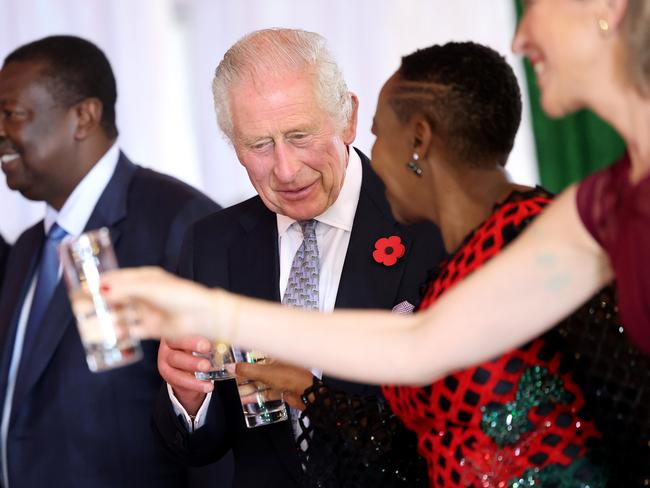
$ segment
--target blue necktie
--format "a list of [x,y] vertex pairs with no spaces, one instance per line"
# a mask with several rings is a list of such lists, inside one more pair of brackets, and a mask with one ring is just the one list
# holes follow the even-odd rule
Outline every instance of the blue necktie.
[[55,223],[48,233],[43,244],[35,291],[25,332],[23,347],[23,354],[30,353],[44,317],[57,285],[58,281],[59,260],[57,246],[66,235],[66,231],[62,229],[59,225]]

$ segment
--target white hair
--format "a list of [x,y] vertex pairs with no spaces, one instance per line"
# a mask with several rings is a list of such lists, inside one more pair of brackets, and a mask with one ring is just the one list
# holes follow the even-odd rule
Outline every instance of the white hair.
[[339,129],[343,129],[349,121],[352,113],[352,100],[341,71],[327,47],[325,38],[315,33],[297,29],[274,28],[255,31],[245,36],[235,43],[225,54],[215,71],[212,87],[215,110],[219,127],[230,141],[233,141],[233,129],[230,108],[230,92],[237,83],[244,79],[253,79],[271,76],[281,76],[286,73],[300,71],[313,73],[315,84],[315,94],[322,107],[333,117]]

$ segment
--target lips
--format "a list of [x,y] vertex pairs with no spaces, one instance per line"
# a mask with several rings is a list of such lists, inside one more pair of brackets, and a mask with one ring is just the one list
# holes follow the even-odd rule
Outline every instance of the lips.
[[13,153],[9,154],[5,154],[1,156],[0,155],[0,160],[3,164],[11,162],[20,158],[20,155],[17,153]]
[[16,152],[6,152],[4,153],[0,152],[0,166],[3,172],[7,175],[14,172],[18,169],[21,157],[20,153]]
[[282,195],[284,199],[292,201],[304,199],[315,187],[317,182],[314,182],[308,185],[297,189],[289,190],[277,190]]
[[528,55],[529,60],[536,74],[536,75],[540,76],[545,70],[546,64],[544,60],[543,60],[541,56],[536,54],[537,55]]

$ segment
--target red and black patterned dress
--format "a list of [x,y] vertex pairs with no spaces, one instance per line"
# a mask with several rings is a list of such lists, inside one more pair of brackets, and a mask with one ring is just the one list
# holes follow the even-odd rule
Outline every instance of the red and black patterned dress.
[[[584,394],[564,366],[561,348],[556,347],[555,341],[543,336],[494,360],[455,373],[426,387],[384,386],[383,392],[391,408],[407,427],[417,433],[419,452],[427,461],[430,487],[461,487],[586,486],[604,486],[604,478],[587,457],[589,444],[601,437],[593,423],[582,417],[581,411],[585,405]],[[515,238],[532,219],[539,214],[550,201],[550,196],[541,190],[523,193],[514,192],[503,204],[497,205],[493,214],[467,237],[457,251],[441,265],[435,277],[429,283],[419,309],[427,309],[446,291],[481,266]],[[507,307],[508,303],[497,303],[493,306]],[[437,353],[433,344],[431,354]]]
[[[300,442],[306,441],[309,447],[298,451],[305,469],[304,486],[322,488],[401,488],[430,487],[520,488],[524,487],[565,488],[585,488],[650,486],[650,359],[633,344],[619,322],[613,288],[607,287],[539,339],[494,360],[451,375],[425,388],[384,386],[385,399],[359,396],[331,389],[319,379],[303,394],[309,424],[305,424]],[[420,310],[431,306],[440,295],[483,264],[514,239],[550,201],[550,194],[538,189],[527,193],[513,192],[505,202],[496,206],[492,215],[466,237],[458,250],[433,273],[425,287]],[[435,344],[431,344],[431,354],[436,354]],[[508,307],[507,302],[494,305]]]

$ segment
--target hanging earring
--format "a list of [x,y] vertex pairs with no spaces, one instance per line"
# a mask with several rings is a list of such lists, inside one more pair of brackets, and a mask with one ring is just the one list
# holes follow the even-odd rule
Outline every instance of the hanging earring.
[[410,160],[406,163],[406,167],[416,175],[416,176],[421,177],[422,175],[422,169],[417,163],[418,160],[419,162],[419,155],[415,152],[414,152]]
[[601,32],[601,34],[606,35],[609,31],[609,24],[607,20],[603,19],[599,19],[598,21],[598,25]]

